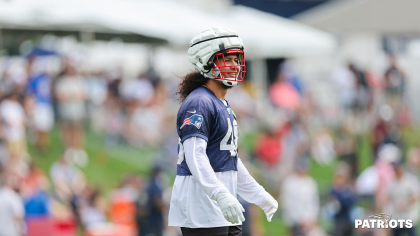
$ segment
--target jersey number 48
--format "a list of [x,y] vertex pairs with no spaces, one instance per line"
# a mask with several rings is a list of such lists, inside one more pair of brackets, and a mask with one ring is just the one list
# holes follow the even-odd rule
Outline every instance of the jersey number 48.
[[[234,157],[236,156],[238,144],[238,130],[237,121],[233,119],[233,129],[231,123],[230,118],[227,118],[228,122],[228,130],[226,134],[222,140],[220,144],[220,150],[223,150],[230,151],[231,156]],[[178,159],[177,164],[181,164],[184,159],[185,155],[185,154],[182,142],[181,144],[181,140],[179,137],[179,148]],[[231,137],[231,142],[229,145],[228,142]]]
[[[232,128],[230,120],[230,118],[227,118],[228,122],[228,130],[226,134],[220,144],[220,150],[225,150],[230,151],[232,157],[236,156],[237,148],[238,144],[238,133],[237,122],[234,118],[233,123],[233,131],[232,133]],[[231,138],[231,142],[229,145],[228,142],[229,138]]]

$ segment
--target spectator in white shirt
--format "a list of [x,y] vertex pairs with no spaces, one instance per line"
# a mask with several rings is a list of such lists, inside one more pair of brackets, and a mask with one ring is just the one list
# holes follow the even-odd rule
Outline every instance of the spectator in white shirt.
[[86,180],[83,174],[80,169],[75,166],[63,155],[59,160],[52,165],[50,170],[50,174],[56,194],[63,200],[68,200],[72,199],[76,195],[81,195],[84,189],[86,184]]
[[0,189],[0,236],[18,236],[23,235],[23,230],[22,230],[24,214],[24,207],[23,202],[21,197],[15,190],[18,186],[17,179],[9,175],[3,177],[3,185]]
[[87,156],[83,149],[83,145],[84,135],[82,127],[82,122],[85,118],[86,112],[85,107],[85,103],[87,99],[87,91],[84,79],[78,72],[74,66],[67,64],[62,76],[60,77],[55,86],[55,90],[58,103],[58,109],[63,126],[62,130],[64,138],[64,142],[66,149],[74,149],[78,156]]
[[15,157],[19,159],[22,159],[26,153],[25,125],[26,120],[24,110],[22,106],[18,101],[19,97],[18,93],[13,92],[8,95],[6,99],[1,102],[0,107],[1,117],[4,122],[5,126],[5,135],[7,142],[7,146],[9,153],[11,157]]
[[290,227],[291,233],[292,236],[300,235],[304,235],[312,229],[313,229],[316,224],[320,205],[317,185],[314,179],[307,174],[307,160],[300,158],[295,165],[295,171],[285,179],[281,187],[281,194],[280,201],[282,206],[282,210],[285,223]]
[[390,183],[387,189],[387,207],[384,211],[393,216],[391,217],[397,220],[401,219],[412,220],[413,222],[413,228],[396,228],[392,230],[394,236],[398,236],[407,231],[409,236],[416,236],[416,229],[419,218],[418,208],[419,190],[420,183],[416,176],[405,170],[400,161],[392,163],[395,173],[395,177]]
[[53,182],[54,189],[55,193],[61,201],[68,205],[72,211],[75,218],[79,225],[81,224],[79,209],[79,205],[81,196],[86,185],[86,179],[83,173],[75,166],[63,155],[59,161],[55,162],[52,166],[50,170],[50,175]]

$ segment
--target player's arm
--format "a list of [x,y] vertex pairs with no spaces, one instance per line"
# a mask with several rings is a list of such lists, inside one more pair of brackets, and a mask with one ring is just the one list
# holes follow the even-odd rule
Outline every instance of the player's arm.
[[212,200],[216,200],[217,193],[222,192],[228,192],[225,186],[219,181],[214,172],[211,166],[206,153],[207,143],[204,139],[197,137],[191,137],[186,139],[183,144],[184,148],[185,156],[188,167],[195,179],[204,191]]
[[250,174],[240,159],[238,157],[238,165],[237,190],[239,195],[246,201],[260,206],[265,213],[269,222],[271,222],[272,217],[278,208],[278,204],[276,200],[260,185],[256,181]]
[[183,144],[184,148],[186,163],[195,180],[209,197],[210,198],[218,203],[226,220],[232,223],[239,223],[240,221],[245,221],[243,214],[244,209],[239,202],[226,188],[217,178],[210,163],[206,153],[207,143],[204,139],[194,136],[185,140]]

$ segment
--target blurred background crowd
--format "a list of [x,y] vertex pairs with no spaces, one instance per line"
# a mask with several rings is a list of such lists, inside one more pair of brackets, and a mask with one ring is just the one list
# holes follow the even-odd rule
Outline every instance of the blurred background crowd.
[[[378,17],[389,7],[397,13],[410,14],[416,1],[405,0],[398,4],[393,1],[357,0],[337,1],[205,1],[201,3],[188,0],[147,2],[124,0],[122,4],[134,3],[147,7],[168,5],[211,15],[220,10],[232,9],[232,14],[267,19],[270,23],[261,28],[284,30],[277,35],[258,35],[259,29],[249,26],[246,30],[253,32],[264,46],[253,45],[252,34],[243,31],[247,66],[245,81],[228,91],[227,98],[237,116],[240,136],[239,155],[252,175],[278,200],[280,207],[272,222],[268,223],[259,208],[240,199],[246,210],[243,235],[337,236],[358,235],[362,236],[417,235],[419,216],[420,131],[416,99],[419,50],[418,28],[400,33],[397,19],[395,29],[383,30],[379,21],[350,25],[345,21],[356,8],[360,10],[356,17],[364,21],[363,9],[375,6]],[[30,236],[75,235],[98,236],[140,236],[180,235],[180,230],[166,224],[172,185],[176,172],[178,138],[175,123],[179,103],[175,94],[182,76],[193,69],[187,60],[188,40],[206,27],[191,25],[195,32],[174,40],[188,39],[179,43],[151,30],[142,35],[138,32],[102,32],[91,25],[94,19],[83,24],[79,33],[76,23],[53,23],[54,15],[47,12],[37,14],[36,1],[12,0],[0,2],[0,236],[26,235]],[[393,219],[408,218],[414,221],[413,229],[355,229],[353,220],[366,218],[377,213],[388,213]],[[36,14],[32,22],[10,17],[5,13],[23,11],[19,4],[27,4],[29,13]],[[316,42],[306,40],[287,42],[300,29],[303,37],[311,35]],[[111,1],[104,1],[103,5],[91,0],[93,5],[112,6]],[[339,16],[331,13],[339,11],[344,12]],[[320,20],[319,14],[330,17]],[[360,32],[351,27],[360,27]]]

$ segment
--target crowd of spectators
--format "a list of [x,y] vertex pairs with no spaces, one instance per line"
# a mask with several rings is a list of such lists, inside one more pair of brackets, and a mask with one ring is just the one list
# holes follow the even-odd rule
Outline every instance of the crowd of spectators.
[[[89,163],[89,158],[85,149],[85,132],[96,132],[103,136],[104,146],[132,145],[140,148],[146,145],[154,147],[163,145],[166,134],[172,131],[170,127],[171,117],[175,115],[172,104],[177,102],[169,97],[167,87],[152,69],[132,79],[123,79],[123,74],[117,69],[109,71],[83,71],[74,58],[60,56],[50,53],[46,55],[37,55],[32,53],[26,57],[0,57],[0,113],[1,117],[0,132],[0,180],[2,188],[0,192],[0,203],[2,211],[0,222],[0,235],[76,235],[82,233],[94,236],[93,232],[108,231],[115,231],[115,235],[136,235],[141,225],[140,235],[148,235],[146,226],[154,230],[158,216],[163,217],[161,202],[156,208],[150,208],[150,204],[154,204],[155,199],[162,198],[164,188],[159,183],[159,178],[157,168],[143,187],[140,176],[129,176],[122,180],[121,187],[110,194],[110,199],[104,199],[109,193],[102,193],[98,187],[91,184],[82,171]],[[40,158],[51,151],[51,135],[55,126],[58,130],[62,146],[62,152],[48,170],[39,168],[29,153],[28,144],[35,148]],[[149,193],[146,203],[138,204],[142,192]],[[158,226],[163,230],[163,218]],[[154,219],[148,218],[155,213]]]
[[[420,157],[417,145],[409,147],[404,139],[403,132],[411,123],[410,116],[406,101],[406,92],[407,77],[398,64],[394,55],[389,56],[390,67],[381,76],[377,73],[364,71],[351,63],[346,66],[336,68],[332,74],[331,83],[335,86],[336,98],[336,111],[332,116],[325,107],[321,107],[314,101],[309,89],[296,82],[298,76],[287,64],[280,67],[276,82],[269,89],[272,104],[285,114],[284,121],[278,123],[272,128],[261,134],[256,146],[256,157],[266,163],[267,185],[274,191],[278,191],[283,220],[289,228],[289,235],[384,235],[387,231],[363,229],[355,231],[354,220],[367,218],[371,215],[385,212],[397,219],[413,219],[414,227],[410,229],[392,229],[392,235],[399,235],[406,231],[410,235],[417,235],[416,229],[418,221],[419,183],[418,174]],[[319,179],[321,174],[308,175],[308,163],[326,167],[334,163],[335,169],[332,177],[332,186],[317,186],[324,181]],[[363,155],[363,146],[369,147]],[[330,227],[326,222],[333,223]],[[403,148],[409,148],[406,153]],[[372,166],[362,166],[366,163]]]

